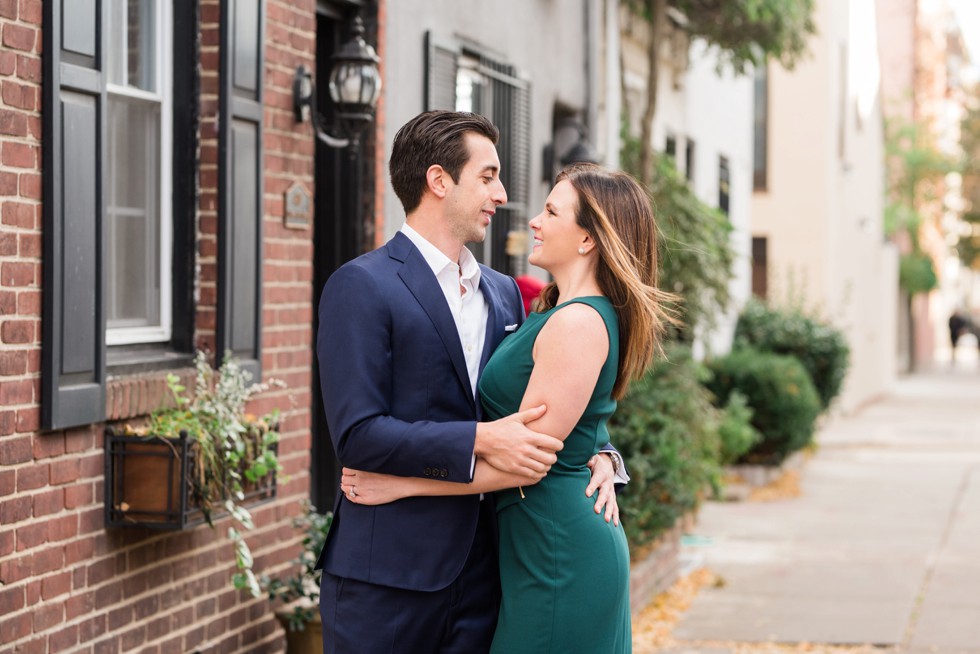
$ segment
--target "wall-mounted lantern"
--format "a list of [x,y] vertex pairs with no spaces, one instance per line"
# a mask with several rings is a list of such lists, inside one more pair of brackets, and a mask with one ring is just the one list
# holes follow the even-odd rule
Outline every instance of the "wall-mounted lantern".
[[334,136],[330,134],[322,116],[316,111],[316,92],[311,72],[303,65],[297,67],[293,84],[293,105],[295,118],[299,123],[311,118],[318,139],[331,147],[340,148],[352,145],[356,148],[361,131],[373,121],[375,108],[380,95],[382,83],[378,65],[381,61],[373,48],[363,39],[364,27],[360,17],[355,17],[353,24],[353,36],[331,57],[332,65],[329,77],[329,90],[342,136]]

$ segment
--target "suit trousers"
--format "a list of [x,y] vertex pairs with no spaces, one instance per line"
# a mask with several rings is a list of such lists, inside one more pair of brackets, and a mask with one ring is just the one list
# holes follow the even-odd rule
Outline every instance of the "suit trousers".
[[498,615],[500,595],[492,501],[484,500],[481,504],[481,514],[473,543],[462,571],[447,588],[430,592],[393,588],[332,575],[324,571],[321,580],[320,611],[322,619],[325,654],[477,654],[489,651]]

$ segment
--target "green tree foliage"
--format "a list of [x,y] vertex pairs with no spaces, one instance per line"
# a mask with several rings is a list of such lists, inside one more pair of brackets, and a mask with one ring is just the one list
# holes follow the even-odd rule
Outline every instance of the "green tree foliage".
[[[660,287],[682,297],[680,312],[684,326],[679,335],[688,341],[695,327],[711,328],[715,317],[726,309],[730,301],[729,287],[735,255],[730,239],[732,225],[723,213],[701,202],[675,169],[671,159],[664,156],[656,156],[653,161],[655,173],[647,184],[653,200],[661,236],[662,249],[659,255],[661,270]],[[622,167],[635,175],[639,162],[640,140],[626,136],[622,153]]]
[[721,61],[728,64],[738,73],[744,73],[749,65],[755,66],[764,65],[769,58],[791,70],[806,51],[808,37],[817,32],[812,18],[815,0],[671,0],[668,4],[683,14],[687,21],[686,30],[693,36],[700,37],[720,49]]
[[885,231],[888,237],[902,231],[907,232],[913,242],[913,250],[918,250],[918,231],[926,217],[923,212],[929,211],[938,212],[942,210],[942,183],[945,175],[958,169],[956,162],[938,149],[928,130],[921,124],[904,122],[896,119],[890,119],[885,121],[885,146],[887,177],[887,201],[885,211]]
[[652,157],[651,129],[656,110],[661,46],[662,39],[670,29],[682,31],[688,38],[676,40],[681,47],[686,47],[691,38],[702,38],[718,48],[722,65],[729,64],[736,73],[743,73],[751,66],[763,65],[771,59],[790,69],[805,54],[808,37],[817,32],[813,20],[814,0],[621,0],[633,14],[650,23],[650,37],[646,53],[648,64],[647,95],[641,123],[640,167],[637,172],[640,181],[647,181],[653,172],[650,164]]
[[980,86],[972,89],[973,96],[961,123],[960,145],[963,153],[961,166],[962,174],[962,195],[966,203],[965,210],[961,218],[968,230],[961,234],[957,246],[958,255],[963,264],[980,272]]

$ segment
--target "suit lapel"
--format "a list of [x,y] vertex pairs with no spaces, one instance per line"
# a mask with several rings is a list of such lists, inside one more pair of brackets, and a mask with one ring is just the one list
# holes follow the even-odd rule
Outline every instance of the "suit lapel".
[[505,318],[501,305],[499,290],[486,274],[481,274],[480,289],[488,306],[488,317],[483,351],[479,369],[481,374],[486,364],[502,338]]
[[399,232],[389,243],[389,252],[392,257],[403,262],[398,274],[429,317],[446,348],[458,378],[463,387],[471,405],[475,404],[472,390],[458,331],[444,294],[434,274],[424,259],[408,238]]

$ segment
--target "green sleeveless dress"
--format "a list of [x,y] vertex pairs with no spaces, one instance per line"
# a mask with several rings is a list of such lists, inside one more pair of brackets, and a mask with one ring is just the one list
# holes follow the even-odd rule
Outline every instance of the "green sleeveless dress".
[[612,525],[594,511],[595,495],[587,497],[584,492],[591,476],[586,464],[609,440],[606,423],[617,407],[611,395],[617,373],[619,346],[618,320],[611,302],[603,296],[575,298],[544,313],[530,315],[520,329],[502,342],[486,366],[478,386],[488,420],[518,412],[533,367],[532,348],[540,330],[555,312],[573,302],[586,304],[601,314],[609,335],[609,352],[586,410],[566,441],[555,465],[540,483],[520,490],[512,489],[495,493],[500,538],[499,563],[503,598],[491,652],[495,654],[619,654],[631,652],[631,630],[629,600],[629,553],[623,528]]

